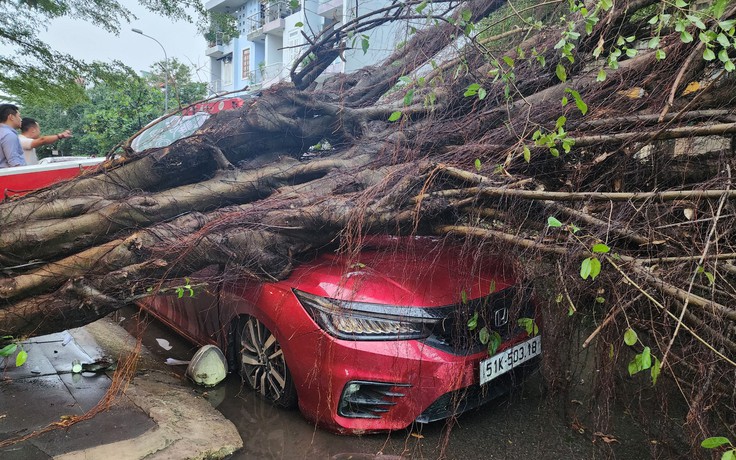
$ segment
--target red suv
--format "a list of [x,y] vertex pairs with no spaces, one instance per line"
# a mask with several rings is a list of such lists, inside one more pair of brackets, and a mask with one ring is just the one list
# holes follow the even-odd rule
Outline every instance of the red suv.
[[[265,283],[241,278],[197,288],[195,279],[170,283],[171,293],[150,298],[142,306],[198,344],[213,343],[221,346],[248,386],[279,407],[298,406],[306,418],[327,429],[342,433],[361,433],[405,428],[414,422],[426,423],[462,413],[507,392],[538,364],[541,347],[530,299],[524,295],[509,265],[447,241],[422,237],[382,237],[369,240],[355,257],[330,252],[297,267],[286,280]],[[215,274],[212,268],[197,275],[207,277]]]

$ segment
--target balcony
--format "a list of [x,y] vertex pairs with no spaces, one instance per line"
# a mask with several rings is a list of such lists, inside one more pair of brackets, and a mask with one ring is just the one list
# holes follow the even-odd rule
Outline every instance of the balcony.
[[218,59],[221,58],[227,54],[232,52],[232,48],[231,44],[227,44],[223,42],[222,37],[222,33],[218,32],[216,36],[215,40],[208,43],[208,47],[205,52],[205,55],[209,57]]
[[278,1],[265,4],[260,12],[251,16],[246,19],[246,28],[247,38],[249,41],[262,40],[265,34],[282,35],[285,25],[284,18],[299,11],[302,7],[291,8],[288,2],[284,1]]
[[328,19],[333,19],[337,21],[341,21],[342,17],[343,7],[343,0],[321,0],[317,12],[319,15]]

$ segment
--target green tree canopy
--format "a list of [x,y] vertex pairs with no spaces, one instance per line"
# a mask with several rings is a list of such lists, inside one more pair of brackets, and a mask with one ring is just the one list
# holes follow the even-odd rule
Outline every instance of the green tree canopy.
[[[65,155],[104,155],[120,142],[131,136],[152,120],[162,115],[164,104],[163,75],[160,71],[162,63],[156,63],[151,67],[152,71],[142,78],[126,67],[122,67],[113,72],[108,72],[105,81],[98,81],[86,87],[77,85],[83,96],[77,103],[67,105],[58,101],[43,101],[32,97],[28,103],[23,99],[22,111],[24,116],[35,118],[41,126],[43,132],[54,132],[71,129],[75,137],[57,142],[53,147]],[[170,98],[183,106],[204,98],[206,91],[206,84],[191,81],[191,69],[173,59],[170,87],[171,93]],[[39,150],[39,157],[49,156],[52,149],[48,146]]]
[[[83,97],[84,91],[77,83],[81,80],[88,82],[106,80],[115,72],[114,67],[99,63],[86,63],[66,54],[54,50],[51,44],[45,43],[38,38],[43,27],[53,19],[67,17],[86,21],[113,33],[119,33],[122,24],[137,18],[120,1],[114,0],[70,0],[63,2],[55,2],[47,0],[20,0],[16,3],[0,0],[0,44],[12,51],[6,55],[0,55],[0,92],[19,100],[29,101],[34,98],[45,100],[55,100],[67,105]],[[197,0],[141,0],[140,4],[150,11],[174,19],[193,21],[186,8],[193,9],[200,15],[204,14],[203,5]]]

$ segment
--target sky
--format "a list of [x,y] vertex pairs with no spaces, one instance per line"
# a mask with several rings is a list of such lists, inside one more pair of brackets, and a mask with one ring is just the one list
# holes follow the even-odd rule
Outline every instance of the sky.
[[183,21],[176,21],[156,15],[145,10],[134,0],[121,0],[120,3],[130,9],[138,19],[121,25],[121,31],[117,36],[83,21],[62,18],[49,23],[47,31],[40,34],[40,38],[57,50],[71,55],[76,58],[88,61],[96,60],[106,62],[120,60],[138,72],[148,70],[153,63],[164,59],[164,53],[161,48],[155,41],[131,31],[131,28],[136,28],[153,37],[163,45],[169,59],[176,57],[180,62],[189,65],[194,64],[198,70],[193,72],[193,80],[209,82],[209,58],[205,56],[206,43],[204,39],[197,31],[196,24]]

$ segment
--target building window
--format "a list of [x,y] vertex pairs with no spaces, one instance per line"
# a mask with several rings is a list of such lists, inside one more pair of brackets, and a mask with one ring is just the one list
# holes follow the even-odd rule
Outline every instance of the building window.
[[247,48],[242,50],[242,80],[252,80],[250,72],[251,72],[250,67],[250,50],[251,49]]

